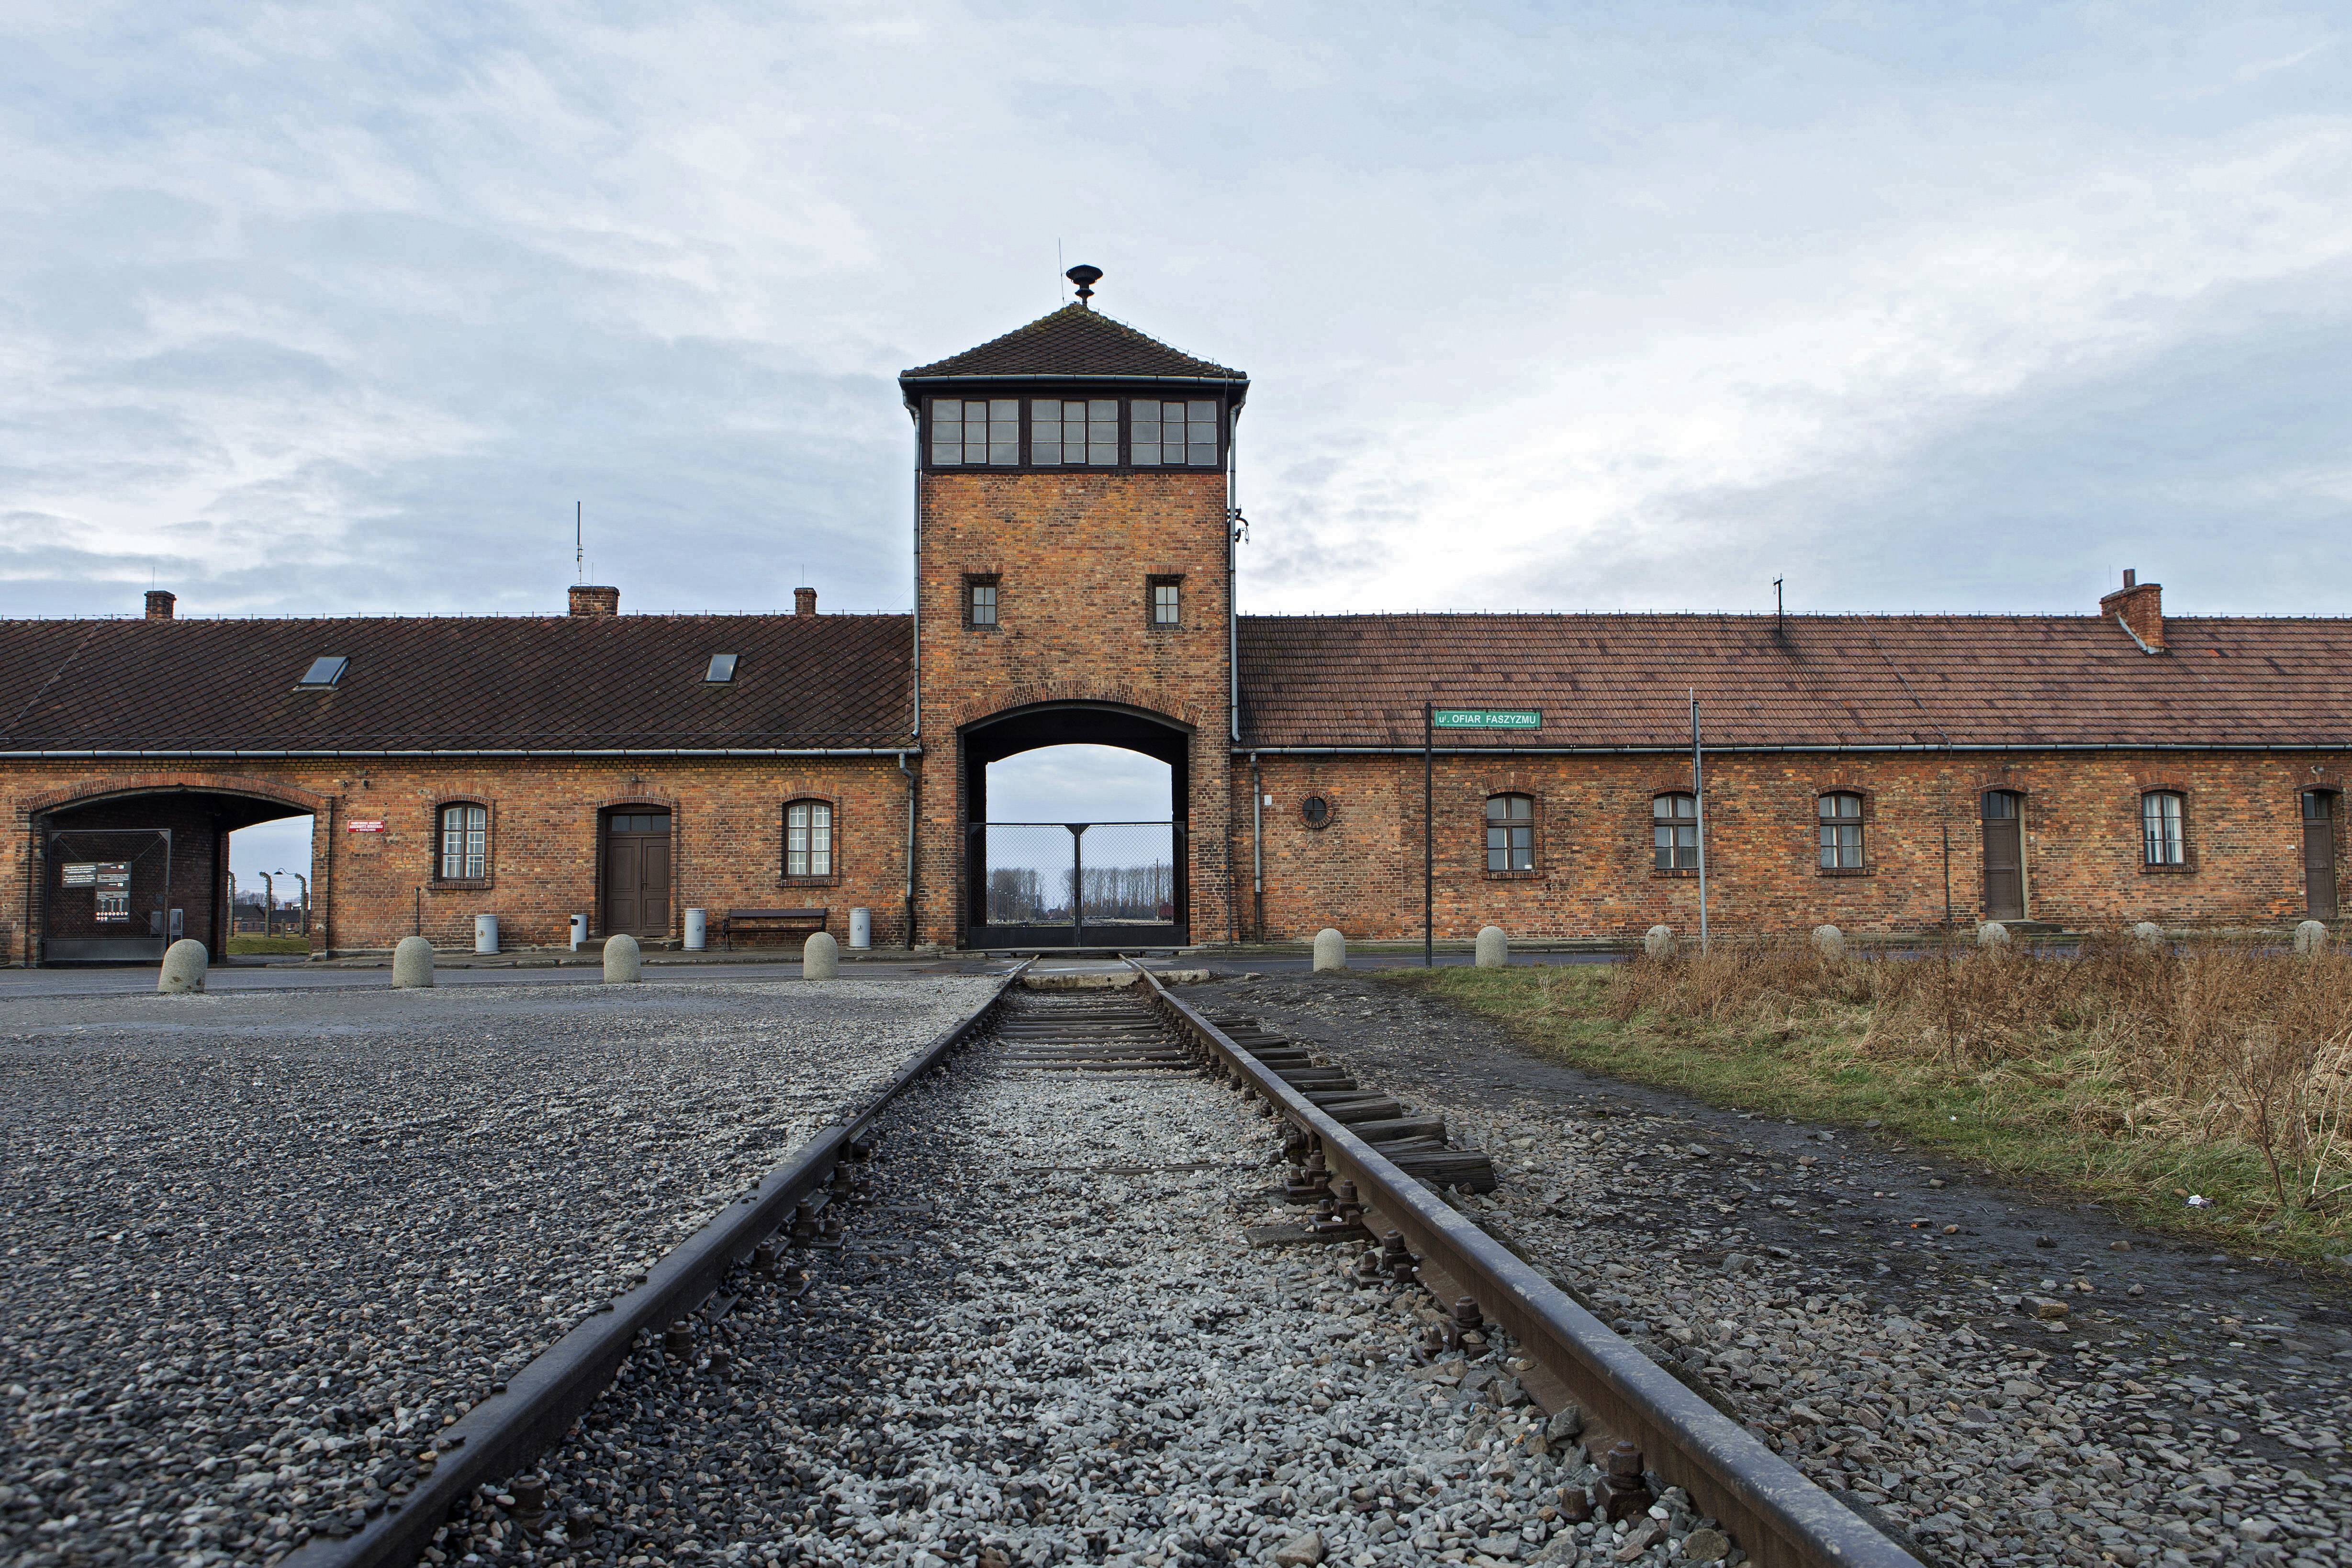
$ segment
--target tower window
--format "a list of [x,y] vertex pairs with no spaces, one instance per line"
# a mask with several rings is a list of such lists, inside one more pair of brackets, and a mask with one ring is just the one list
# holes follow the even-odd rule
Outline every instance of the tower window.
[[1037,399],[1031,403],[1031,461],[1037,467],[1066,465],[1114,466],[1118,461],[1118,406],[1117,399],[1071,400]]
[[2158,791],[2146,794],[2142,796],[2143,809],[2144,863],[2150,867],[2179,867],[2185,865],[2184,796],[2177,792]]
[[1486,803],[1486,869],[1491,872],[1522,872],[1534,870],[1533,833],[1533,797],[1525,795],[1506,794],[1490,796]]
[[1820,866],[1824,870],[1858,870],[1864,868],[1864,803],[1861,795],[1849,792],[1832,792],[1818,797]]
[[934,397],[931,401],[930,459],[934,467],[975,466],[1015,467],[1020,461],[1019,399],[968,400]]
[[1696,796],[1686,793],[1667,793],[1654,796],[1654,868],[1659,871],[1696,870],[1698,865],[1698,836]]
[[1152,626],[1174,626],[1181,624],[1181,577],[1167,576],[1151,578],[1149,584],[1149,621]]
[[1218,462],[1218,403],[1213,399],[1183,401],[1138,400],[1133,403],[1132,462],[1136,467],[1159,466],[1215,467]]
[[977,627],[995,627],[998,624],[998,579],[992,577],[968,579],[966,588],[967,625]]

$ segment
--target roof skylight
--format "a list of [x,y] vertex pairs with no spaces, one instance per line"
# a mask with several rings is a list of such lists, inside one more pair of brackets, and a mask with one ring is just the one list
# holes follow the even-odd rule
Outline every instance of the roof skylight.
[[727,683],[732,681],[735,675],[739,656],[732,653],[723,653],[711,656],[705,678],[707,683]]
[[321,656],[315,659],[297,684],[302,688],[332,688],[338,683],[348,664],[346,656]]

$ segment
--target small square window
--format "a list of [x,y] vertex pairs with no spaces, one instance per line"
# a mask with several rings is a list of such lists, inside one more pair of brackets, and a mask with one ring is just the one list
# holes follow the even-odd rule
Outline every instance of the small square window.
[[996,579],[972,579],[967,583],[967,625],[976,627],[992,627],[998,625],[999,596]]
[[1696,796],[1690,794],[1670,793],[1654,796],[1654,868],[1660,871],[1695,870],[1698,865],[1698,830]]
[[730,653],[712,655],[706,674],[706,682],[714,684],[732,682],[735,675],[739,656]]
[[348,664],[348,658],[343,656],[323,656],[315,659],[297,684],[305,688],[331,688],[338,683]]
[[1153,578],[1150,584],[1150,623],[1155,626],[1173,626],[1181,624],[1181,578]]
[[1486,803],[1487,868],[1490,872],[1522,872],[1534,870],[1533,797],[1517,793],[1490,796]]

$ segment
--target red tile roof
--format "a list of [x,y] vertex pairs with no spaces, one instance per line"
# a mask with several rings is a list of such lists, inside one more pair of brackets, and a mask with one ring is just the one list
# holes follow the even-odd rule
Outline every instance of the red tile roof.
[[[1242,618],[1238,632],[1244,746],[1418,747],[1423,701],[1540,707],[1544,727],[1533,735],[1456,731],[1448,743],[1671,749],[1687,744],[1687,691],[1698,691],[1712,747],[2352,746],[2352,619],[2166,619],[2167,653],[2144,655],[2118,626],[2092,616],[1789,616],[1665,615],[1400,615]],[[908,741],[912,622],[904,616],[624,616],[0,622],[0,752],[745,751],[892,748]],[[334,653],[351,663],[331,691],[294,689],[313,658]],[[741,656],[732,685],[704,684],[709,656]]]
[[994,340],[935,363],[901,372],[901,382],[956,379],[1095,378],[1247,381],[1246,374],[1189,355],[1101,313],[1074,303]]
[[[209,620],[0,621],[0,754],[52,752],[712,751],[886,747],[905,742],[910,719],[911,621],[905,616],[823,616],[462,617]],[[295,689],[307,667],[321,655],[345,655],[351,663],[333,689]],[[741,656],[731,684],[705,685],[708,660],[718,652]]]
[[1423,701],[1540,707],[1544,724],[1534,736],[1458,731],[1449,743],[1653,748],[1688,744],[1688,693],[1696,690],[1710,746],[2352,746],[2352,619],[2166,618],[2167,652],[2148,656],[2111,619],[2058,616],[1788,616],[1675,615],[1410,615],[1242,618],[1238,637],[1244,744],[1266,746],[1420,746]]

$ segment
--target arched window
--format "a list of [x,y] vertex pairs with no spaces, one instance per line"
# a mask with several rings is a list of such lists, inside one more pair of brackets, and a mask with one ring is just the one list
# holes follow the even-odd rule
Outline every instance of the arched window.
[[1534,870],[1533,797],[1519,794],[1504,794],[1489,796],[1486,802],[1486,869],[1491,872],[1519,872]]
[[785,875],[790,878],[822,878],[833,875],[833,815],[830,804],[820,800],[799,800],[789,803],[785,809]]
[[2185,864],[2184,795],[2173,791],[2151,791],[2142,796],[2144,864],[2152,867],[2176,867]]
[[1850,792],[1829,792],[1818,797],[1820,867],[1827,870],[1858,870],[1864,868],[1864,801],[1861,795]]
[[1698,836],[1696,796],[1688,793],[1668,793],[1654,796],[1654,869],[1661,871],[1696,870],[1698,865]]
[[438,879],[446,881],[482,879],[487,876],[487,807],[478,804],[460,803],[445,805],[439,809],[439,841]]

